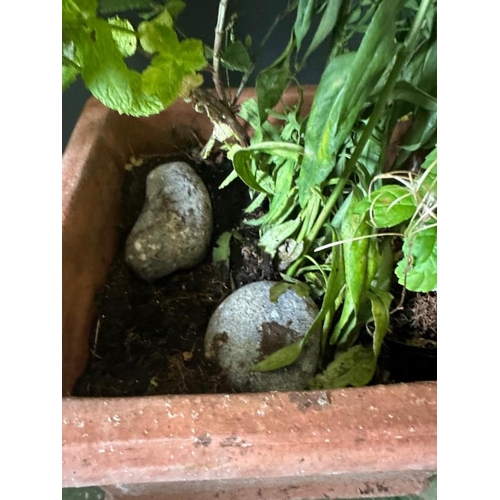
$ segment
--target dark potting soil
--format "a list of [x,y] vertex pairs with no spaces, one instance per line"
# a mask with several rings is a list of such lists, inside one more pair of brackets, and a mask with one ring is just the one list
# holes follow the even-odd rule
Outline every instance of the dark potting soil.
[[[100,397],[231,392],[217,368],[204,357],[204,336],[210,317],[216,308],[233,290],[251,282],[263,280],[280,280],[280,274],[269,256],[258,247],[258,230],[242,222],[259,214],[248,215],[244,211],[250,202],[247,187],[238,178],[221,191],[218,187],[231,171],[231,165],[222,157],[208,164],[184,158],[145,157],[142,164],[126,172],[122,190],[122,217],[119,229],[118,253],[111,267],[106,284],[97,296],[98,318],[90,343],[90,356],[86,370],[79,379],[73,391],[74,396]],[[211,197],[214,220],[214,228],[211,249],[223,232],[235,230],[242,238],[231,237],[231,254],[229,266],[222,262],[213,264],[211,251],[202,263],[190,270],[177,272],[151,284],[140,279],[126,265],[124,255],[125,241],[142,209],[145,196],[145,179],[154,166],[176,159],[184,159],[194,167],[206,185]],[[392,334],[388,336],[380,357],[379,368],[372,383],[386,383],[423,380],[435,380],[436,350],[435,294],[411,294],[407,292],[402,309],[393,315]]]

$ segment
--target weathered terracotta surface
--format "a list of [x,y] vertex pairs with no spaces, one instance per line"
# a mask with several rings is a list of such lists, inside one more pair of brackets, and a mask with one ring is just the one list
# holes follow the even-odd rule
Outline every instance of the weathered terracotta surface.
[[[255,498],[252,483],[277,490],[292,486],[314,485],[317,496],[336,496],[338,492],[353,497],[368,494],[408,493],[436,470],[436,386],[432,383],[386,386],[323,392],[248,394],[106,399],[67,399],[64,403],[63,428],[63,476],[67,486],[122,484],[115,492],[162,491],[170,494],[159,498],[178,498],[172,492],[196,492],[202,481],[212,481],[213,494],[225,488],[219,482],[226,481],[229,488],[249,488],[248,498]],[[167,486],[160,484],[151,489],[140,483],[174,483]]]
[[[186,104],[179,102],[160,115],[146,119],[135,119],[118,115],[90,99],[63,156],[63,391],[62,432],[63,486],[101,485],[108,493],[108,499],[259,499],[352,498],[396,495],[421,491],[426,479],[436,472],[436,383],[426,383],[374,387],[323,392],[187,396],[96,399],[68,397],[77,378],[84,368],[92,342],[95,317],[94,294],[103,283],[116,248],[116,226],[119,215],[120,184],[124,165],[132,155],[175,152],[197,136],[203,141],[210,134],[210,123]],[[312,96],[313,89],[308,89],[306,99]]]

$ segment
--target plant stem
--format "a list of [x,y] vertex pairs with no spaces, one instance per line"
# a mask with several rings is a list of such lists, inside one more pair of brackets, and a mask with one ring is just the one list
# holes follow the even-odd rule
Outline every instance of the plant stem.
[[219,67],[220,69],[220,54],[224,30],[224,24],[226,12],[227,10],[228,0],[220,0],[219,4],[217,24],[216,25],[214,42],[213,53],[213,78],[214,84],[218,98],[224,103],[227,104],[227,100],[223,88],[220,78]]
[[[304,240],[304,247],[303,254],[307,253],[333,209],[348,180],[355,169],[358,160],[368,140],[383,112],[387,102],[393,90],[402,69],[417,40],[424,21],[427,11],[433,0],[422,0],[409,34],[403,45],[396,56],[396,60],[385,85],[382,90],[360,139],[351,157],[348,161],[342,175],[315,223],[308,238]],[[304,257],[302,256],[290,266],[286,275],[293,276],[302,262]]]
[[231,128],[237,137],[240,144],[245,147],[249,145],[249,138],[246,130],[237,119],[234,113],[229,106],[212,95],[208,90],[201,88],[197,88],[192,92],[192,97],[206,108],[210,110],[209,117],[223,123],[227,123]]

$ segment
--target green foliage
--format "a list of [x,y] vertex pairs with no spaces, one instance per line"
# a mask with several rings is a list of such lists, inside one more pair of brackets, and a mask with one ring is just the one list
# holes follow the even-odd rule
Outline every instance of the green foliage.
[[[332,25],[334,47],[318,87],[310,114],[304,119],[295,121],[297,109],[285,109],[279,113],[271,109],[286,86],[290,57],[302,50],[315,13],[311,2],[299,2],[292,40],[272,68],[276,69],[276,78],[258,80],[258,106],[249,105],[240,113],[256,130],[250,147],[241,149],[235,154],[235,170],[248,185],[260,193],[252,207],[260,206],[267,198],[269,210],[252,224],[260,227],[261,245],[267,252],[285,260],[286,279],[277,290],[287,289],[289,279],[299,279],[308,285],[311,296],[323,304],[313,327],[322,329],[322,346],[329,342],[336,347],[336,355],[325,371],[311,382],[312,389],[366,384],[371,381],[385,336],[389,329],[392,299],[390,291],[391,276],[395,273],[401,284],[411,290],[428,291],[436,287],[437,163],[432,163],[432,154],[424,164],[422,174],[387,169],[387,150],[392,130],[399,120],[409,117],[412,125],[401,140],[402,146],[392,167],[400,168],[413,150],[435,147],[437,101],[435,93],[435,11],[432,0],[424,0],[413,12],[410,23],[403,12],[404,2],[384,1],[367,3],[366,9],[346,8],[346,2],[322,2],[319,26]],[[300,341],[269,356],[254,368],[259,371],[276,369],[294,363],[306,342]],[[395,264],[392,248],[392,238],[403,238],[403,257]],[[348,40],[354,33],[364,33],[357,51],[345,50]],[[303,149],[295,158],[282,156],[286,141]],[[269,115],[284,121],[282,127],[270,126]],[[372,346],[360,345],[359,339],[371,335]],[[322,251],[312,260],[309,248]],[[265,154],[258,148],[259,144],[265,144]]]
[[[174,21],[186,6],[182,0],[100,0],[63,0],[63,90],[80,75],[90,91],[108,107],[137,117],[161,112],[178,97],[190,97],[197,110],[206,111],[215,128],[211,140],[221,141],[235,169],[221,184],[221,190],[238,177],[247,185],[252,200],[246,212],[259,208],[263,215],[246,223],[259,229],[260,247],[278,261],[284,279],[270,290],[274,302],[289,288],[318,302],[320,312],[303,339],[268,356],[253,368],[257,371],[275,370],[293,363],[313,335],[321,335],[322,356],[334,346],[334,358],[321,360],[326,369],[309,383],[312,389],[365,385],[370,382],[389,326],[392,300],[390,285],[394,275],[407,290],[426,292],[437,288],[437,76],[436,0],[366,0],[354,3],[348,0],[291,0],[269,29],[260,47],[249,34],[235,35],[236,14],[217,27],[214,48],[204,47],[199,39],[178,39]],[[258,55],[278,22],[295,14],[288,42],[274,62],[256,75],[256,98],[239,105],[238,116],[254,130],[248,139],[235,127],[237,106],[221,94],[222,80],[214,69],[218,64],[227,72],[240,73],[242,89],[256,65]],[[304,114],[302,90],[297,77],[319,45],[330,43],[330,51],[309,114]],[[216,103],[200,102],[200,93],[193,91],[204,81],[198,72],[206,67],[206,53],[218,91],[212,95]],[[230,231],[221,235],[213,251],[213,262],[230,262]],[[141,74],[128,68],[125,60],[139,50],[150,58],[150,64]],[[418,172],[408,169],[408,159],[415,152],[430,152]],[[282,94],[293,85],[298,97],[296,104],[284,106]],[[135,27],[122,15],[133,8],[144,19]],[[395,129],[405,121],[410,127],[398,139],[397,149],[391,142]],[[402,252],[393,255],[394,238],[402,238]]]
[[[179,41],[173,27],[173,19],[169,9],[179,12],[179,2],[166,4],[151,20],[143,21],[135,30],[128,20],[116,16],[106,20],[99,17],[97,11],[97,3],[90,1],[63,0],[63,90],[69,86],[80,73],[85,84],[92,94],[111,109],[134,116],[146,116],[160,112],[170,105],[179,95],[184,94],[201,84],[202,80],[196,72],[204,68],[206,64],[201,40],[193,39]],[[124,59],[136,53],[137,43],[151,56],[150,65],[141,73],[128,68]],[[106,3],[105,11],[118,10],[118,4]],[[146,2],[138,2],[142,6],[146,6]]]
[[402,1],[384,0],[378,8],[357,52],[343,55],[332,59],[325,70],[318,87],[307,128],[305,140],[305,155],[298,183],[301,205],[303,206],[308,202],[310,189],[314,186],[322,183],[333,169],[333,159],[349,135],[358,116],[373,88],[379,81],[395,54],[395,20],[402,6]]
[[371,221],[376,228],[383,228],[400,227],[403,244],[403,257],[397,265],[395,272],[401,285],[412,291],[419,292],[428,292],[436,289],[437,285],[437,146],[427,156],[421,167],[421,173],[415,177],[410,173],[396,173],[379,177],[402,183],[385,185],[371,193],[357,204],[357,212],[361,214],[369,211]]
[[325,369],[323,373],[318,375],[309,382],[310,389],[315,390],[336,388],[340,388],[350,386],[358,387],[363,386],[370,382],[375,372],[377,360],[371,348],[360,345],[356,345],[340,355]]

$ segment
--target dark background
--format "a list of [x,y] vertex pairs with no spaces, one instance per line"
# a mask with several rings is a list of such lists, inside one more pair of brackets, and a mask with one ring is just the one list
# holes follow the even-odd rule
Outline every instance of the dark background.
[[[287,4],[287,0],[230,0],[226,21],[233,12],[238,12],[238,17],[235,27],[235,33],[240,40],[244,40],[248,33],[252,38],[252,48],[257,48],[277,16],[284,11]],[[183,34],[189,37],[202,39],[205,44],[212,48],[218,9],[218,0],[186,0],[186,7],[176,21],[176,25]],[[64,150],[83,107],[90,94],[79,77],[62,95],[62,149]],[[279,23],[257,60],[256,69],[248,81],[247,85],[252,87],[255,83],[255,76],[258,70],[269,65],[280,55],[287,45],[295,17],[295,12]],[[310,57],[307,66],[298,76],[301,84],[313,84],[318,82],[326,61],[330,47],[328,38]],[[144,62],[139,55],[128,59],[129,66],[140,71],[144,66]],[[205,86],[209,87],[213,86],[210,77],[205,74]],[[132,24],[140,18],[133,15],[123,15],[131,20]],[[234,78],[229,82],[234,86],[238,86],[240,80]],[[305,45],[310,38],[306,38]],[[313,25],[310,32],[314,31]]]

